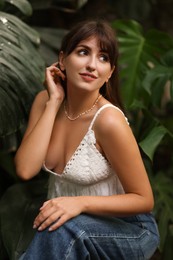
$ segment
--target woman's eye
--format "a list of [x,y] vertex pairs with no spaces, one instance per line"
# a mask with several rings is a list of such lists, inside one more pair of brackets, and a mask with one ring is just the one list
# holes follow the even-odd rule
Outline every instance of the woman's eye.
[[78,51],[78,54],[82,56],[89,54],[88,53],[88,51],[84,49],[82,49]]
[[109,57],[107,55],[103,54],[100,55],[100,60],[104,62],[108,62],[109,61]]

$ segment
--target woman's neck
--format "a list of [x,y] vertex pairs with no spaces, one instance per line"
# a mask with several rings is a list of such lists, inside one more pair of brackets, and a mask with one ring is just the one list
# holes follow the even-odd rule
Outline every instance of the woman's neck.
[[98,90],[94,92],[86,93],[86,92],[81,94],[77,93],[67,93],[67,97],[65,101],[64,102],[66,114],[67,115],[72,118],[75,117],[76,117],[82,113],[86,114],[93,110],[95,108],[99,101],[101,97]]

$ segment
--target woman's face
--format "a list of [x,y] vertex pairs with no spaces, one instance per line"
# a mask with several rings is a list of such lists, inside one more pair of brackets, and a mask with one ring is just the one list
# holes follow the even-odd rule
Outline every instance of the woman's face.
[[107,82],[111,76],[114,68],[112,70],[110,63],[108,54],[103,50],[101,50],[99,42],[96,37],[92,37],[80,42],[72,52],[66,57],[62,52],[60,55],[60,64],[66,72],[67,82],[67,88],[75,87],[76,88],[85,90],[90,91],[97,90],[101,88],[105,82]]

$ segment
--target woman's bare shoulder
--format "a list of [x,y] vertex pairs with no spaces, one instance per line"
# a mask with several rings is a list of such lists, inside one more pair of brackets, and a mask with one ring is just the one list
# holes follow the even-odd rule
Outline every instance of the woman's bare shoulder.
[[31,108],[31,112],[33,111],[37,111],[37,110],[39,111],[44,109],[47,101],[48,101],[48,98],[49,100],[48,94],[46,90],[43,90],[39,92],[35,97]]
[[129,128],[127,119],[125,115],[122,110],[115,106],[109,106],[102,110],[97,119],[95,123],[95,125],[96,131],[97,131],[108,134],[110,131],[114,131],[116,130],[120,131],[125,128]]
[[47,90],[43,90],[39,92],[38,92],[34,100],[34,102],[41,104],[45,104],[48,100],[49,98]]
[[43,90],[39,92],[35,97],[31,108],[30,115],[30,119],[37,119],[43,112],[45,108],[46,103],[48,100],[49,99],[48,94],[46,90]]

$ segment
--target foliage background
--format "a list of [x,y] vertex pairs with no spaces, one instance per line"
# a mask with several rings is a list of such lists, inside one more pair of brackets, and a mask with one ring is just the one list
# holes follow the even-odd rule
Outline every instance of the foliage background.
[[44,74],[44,68],[56,60],[61,40],[64,34],[77,22],[86,18],[103,18],[109,21],[117,32],[120,52],[120,69],[122,92],[128,117],[135,136],[140,146],[142,156],[150,178],[155,197],[155,205],[154,212],[158,222],[161,239],[160,248],[152,259],[173,259],[173,250],[172,246],[173,240],[173,188],[173,122],[172,118],[173,104],[173,22],[173,0],[166,0],[134,0],[128,1],[122,0],[78,1],[66,0],[62,1],[16,0],[12,2],[8,0],[0,0],[0,47],[0,165],[0,196],[3,196],[8,187],[22,181],[16,177],[13,161],[13,157],[21,139],[26,126],[30,108],[35,95],[43,88]]

